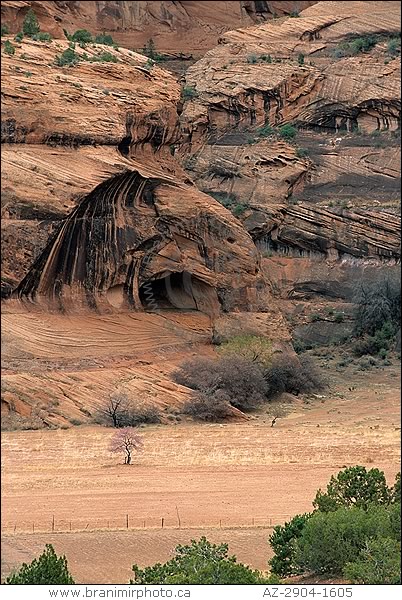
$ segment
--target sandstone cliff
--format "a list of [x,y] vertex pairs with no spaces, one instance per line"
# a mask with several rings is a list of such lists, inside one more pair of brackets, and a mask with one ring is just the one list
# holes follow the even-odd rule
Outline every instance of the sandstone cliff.
[[[250,238],[241,226],[220,204],[196,189],[173,159],[169,147],[178,140],[177,107],[179,88],[174,79],[156,67],[149,71],[144,66],[145,58],[126,50],[114,51],[119,61],[111,64],[81,63],[72,69],[48,66],[57,49],[55,43],[23,42],[16,55],[5,60],[3,71],[5,96],[3,115],[3,139],[6,143],[4,172],[9,196],[4,206],[5,268],[9,283],[25,275],[16,292],[19,297],[45,301],[48,308],[77,309],[80,305],[98,308],[140,309],[147,303],[146,284],[150,286],[150,294],[163,304],[184,308],[202,308],[211,313],[219,312],[220,304],[226,311],[236,306],[248,309],[254,303],[258,264],[257,252]],[[40,223],[45,215],[50,222],[46,227],[50,237],[42,251],[46,235],[38,236],[38,247],[29,249],[18,235],[26,237],[30,227],[44,229]],[[15,246],[23,252],[22,264],[15,265]],[[169,298],[161,282],[171,275]],[[18,185],[13,185],[18,169],[25,173]],[[18,218],[34,222],[23,227]]]
[[140,49],[149,38],[155,39],[158,49],[176,54],[180,52],[200,54],[215,45],[219,36],[226,31],[301,10],[313,4],[313,1],[281,2],[225,1],[200,2],[186,1],[143,1],[139,2],[123,1],[6,1],[1,3],[2,22],[7,23],[13,33],[19,31],[26,13],[31,6],[37,15],[43,30],[47,31],[57,38],[64,38],[63,28],[71,33],[78,29],[87,29],[93,33],[111,32],[118,43],[124,47]]
[[[220,44],[187,71],[186,86],[193,91],[181,114],[183,163],[200,187],[231,207],[256,240],[263,238],[267,251],[305,255],[309,252],[321,254],[323,258],[355,257],[394,261],[400,258],[399,218],[389,213],[398,212],[398,186],[400,182],[400,58],[388,54],[388,43],[399,31],[399,4],[392,2],[321,2],[303,11],[297,19],[289,18],[227,33],[220,39]],[[349,45],[356,39],[370,39],[370,49],[347,57]],[[285,124],[293,125],[292,140],[280,141],[281,128]]]

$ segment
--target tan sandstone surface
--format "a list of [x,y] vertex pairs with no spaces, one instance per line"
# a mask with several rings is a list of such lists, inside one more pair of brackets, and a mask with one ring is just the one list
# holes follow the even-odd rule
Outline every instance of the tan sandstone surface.
[[55,37],[64,38],[63,28],[71,33],[78,29],[87,29],[94,33],[111,32],[118,43],[126,47],[139,49],[152,37],[156,42],[158,49],[175,54],[182,52],[199,54],[215,45],[219,36],[227,30],[245,26],[303,9],[315,3],[311,1],[286,2],[220,1],[197,2],[191,1],[144,1],[138,2],[116,1],[65,1],[61,2],[43,1],[6,1],[1,3],[2,20],[11,26],[11,31],[15,33],[21,29],[22,22],[29,8],[33,8],[37,15],[43,30],[48,31]]

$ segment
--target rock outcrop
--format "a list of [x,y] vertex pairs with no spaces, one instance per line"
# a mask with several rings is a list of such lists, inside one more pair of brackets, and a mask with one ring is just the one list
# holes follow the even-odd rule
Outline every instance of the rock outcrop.
[[[193,96],[185,103],[181,118],[184,143],[182,147],[183,163],[198,185],[230,207],[265,252],[304,256],[315,254],[334,260],[345,256],[394,262],[400,258],[399,219],[397,215],[400,178],[399,128],[400,124],[400,59],[388,53],[388,40],[399,33],[399,4],[392,2],[320,2],[302,12],[298,18],[289,18],[227,33],[220,39],[220,44],[188,70],[185,83]],[[370,40],[370,50],[346,57],[350,43],[357,38]],[[288,124],[293,129],[287,143],[280,141],[282,126]]]
[[139,49],[151,38],[155,40],[158,49],[174,54],[181,52],[201,53],[217,44],[218,37],[227,31],[286,14],[295,13],[315,3],[311,1],[281,2],[227,1],[198,2],[184,1],[143,1],[139,2],[121,1],[6,1],[1,3],[2,22],[7,23],[14,34],[21,29],[22,23],[29,8],[33,8],[44,31],[51,33],[53,37],[64,38],[64,29],[71,33],[79,29],[86,29],[94,33],[111,32],[115,40],[122,46]]
[[[4,208],[5,220],[5,269],[9,282],[25,274],[14,295],[44,303],[47,309],[74,310],[89,307],[98,311],[152,308],[149,303],[166,307],[201,309],[212,314],[237,307],[249,310],[253,305],[258,274],[258,254],[251,239],[235,218],[211,197],[199,192],[171,156],[170,148],[178,139],[177,105],[180,90],[174,79],[156,67],[151,70],[144,67],[145,58],[126,50],[114,51],[117,62],[106,64],[84,62],[71,69],[48,67],[57,49],[55,43],[24,42],[13,57],[6,59],[3,72],[5,95],[2,132],[6,143],[5,180],[9,185],[9,196]],[[25,265],[15,265],[12,249],[24,247],[13,235],[26,235],[27,230],[15,225],[19,215],[35,222],[31,230],[40,229],[41,211],[48,215],[50,237],[42,251],[39,247],[30,255],[25,244]],[[14,178],[21,167],[26,174],[16,186]],[[55,183],[45,191],[56,170]],[[29,109],[21,111],[20,106],[28,101]],[[27,78],[21,68],[31,69]],[[100,50],[92,47],[93,54]]]

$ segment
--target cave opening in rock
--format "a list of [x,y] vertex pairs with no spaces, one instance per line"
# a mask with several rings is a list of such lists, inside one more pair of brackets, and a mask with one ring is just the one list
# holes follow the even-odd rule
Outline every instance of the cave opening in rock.
[[215,289],[187,272],[174,272],[165,274],[152,280],[147,281],[140,287],[139,294],[141,302],[144,308],[149,311],[166,310],[205,310],[206,306],[212,302],[216,295]]

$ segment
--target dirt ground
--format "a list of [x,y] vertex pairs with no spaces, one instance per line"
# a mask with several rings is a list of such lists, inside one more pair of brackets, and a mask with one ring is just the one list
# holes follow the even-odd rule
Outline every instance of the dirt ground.
[[218,425],[183,423],[142,428],[144,451],[128,466],[107,450],[113,431],[103,427],[81,426],[67,430],[8,432],[2,434],[2,487],[3,575],[20,562],[34,557],[46,542],[55,542],[56,551],[65,552],[78,582],[123,582],[128,580],[132,563],[144,565],[169,558],[176,544],[204,534],[213,541],[227,541],[239,559],[255,567],[264,568],[270,552],[267,542],[271,525],[280,523],[297,513],[308,511],[317,489],[326,485],[330,476],[346,465],[360,464],[382,468],[391,484],[400,467],[399,368],[396,364],[383,370],[332,375],[331,391],[307,400],[297,399],[283,411],[275,426],[271,428],[271,417],[279,407],[272,406],[247,422]]

